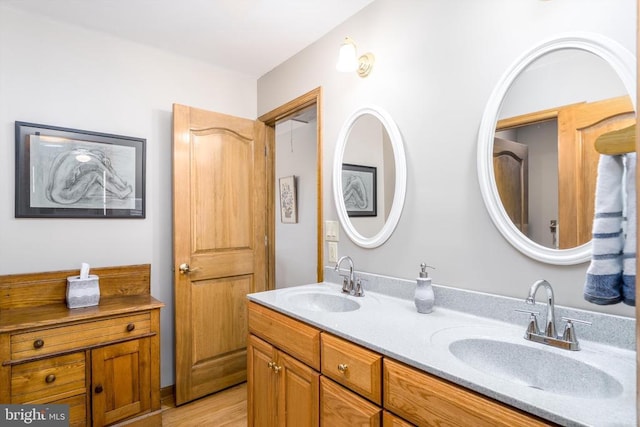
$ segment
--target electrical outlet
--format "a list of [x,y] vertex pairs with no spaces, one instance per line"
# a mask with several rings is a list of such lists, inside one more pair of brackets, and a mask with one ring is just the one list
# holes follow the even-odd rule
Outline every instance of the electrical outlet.
[[336,263],[338,260],[338,249],[337,242],[328,242],[328,262],[331,263]]

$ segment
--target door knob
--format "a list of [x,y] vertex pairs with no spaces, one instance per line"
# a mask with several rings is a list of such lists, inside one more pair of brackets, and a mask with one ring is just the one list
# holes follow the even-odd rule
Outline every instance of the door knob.
[[179,269],[180,273],[183,274],[189,273],[191,270],[189,264],[185,263],[181,263],[183,264],[180,264]]

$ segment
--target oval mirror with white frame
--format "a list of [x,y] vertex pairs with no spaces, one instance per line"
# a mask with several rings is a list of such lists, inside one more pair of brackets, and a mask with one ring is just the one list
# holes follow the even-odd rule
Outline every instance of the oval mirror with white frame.
[[[589,137],[608,131],[606,126],[627,126],[635,121],[635,56],[616,42],[597,34],[576,33],[562,35],[544,41],[522,56],[505,72],[492,92],[484,112],[479,131],[477,161],[479,183],[484,201],[492,221],[508,242],[521,252],[536,260],[555,265],[571,265],[588,261],[591,255],[590,226],[592,220],[597,156],[592,142],[572,144],[572,138],[586,141],[583,136],[567,138],[563,129],[585,129],[585,124],[575,123],[565,126],[564,117],[580,116],[580,111],[592,111],[605,103],[608,109],[614,103],[619,106],[615,116],[616,124],[596,119]],[[536,132],[534,140],[539,141],[542,133],[558,135],[546,148],[543,155],[537,154],[542,148],[526,142],[532,131]],[[563,183],[563,176],[573,175],[577,171],[585,176],[575,175],[571,181],[579,181],[575,189]],[[607,76],[607,81],[590,81],[589,76]],[[590,91],[579,90],[578,80]],[[536,184],[545,189],[546,196],[536,189]],[[585,163],[577,165],[571,160],[576,158]],[[508,158],[503,166],[500,156]],[[542,93],[554,93],[551,99]],[[530,181],[544,182],[539,185]],[[571,204],[579,199],[578,205]]]
[[374,248],[383,244],[391,235],[397,226],[404,204],[406,189],[406,161],[402,137],[397,126],[389,114],[378,106],[365,106],[354,111],[344,123],[339,133],[336,145],[333,168],[333,192],[339,219],[348,237],[359,246],[366,248]]

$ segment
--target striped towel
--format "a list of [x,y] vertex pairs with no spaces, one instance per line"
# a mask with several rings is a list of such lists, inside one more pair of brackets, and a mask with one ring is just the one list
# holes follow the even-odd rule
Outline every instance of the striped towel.
[[600,155],[596,185],[595,206],[595,212],[592,231],[592,258],[587,273],[584,289],[584,298],[591,303],[602,305],[615,304],[623,301],[622,290],[623,286],[622,271],[623,265],[622,258],[624,239],[622,230],[623,214],[623,199],[622,186],[624,173],[623,156]]
[[623,302],[628,305],[635,306],[636,257],[636,158],[636,153],[630,153],[626,155],[625,175],[626,213],[626,225],[625,240],[623,250],[623,279],[622,294]]

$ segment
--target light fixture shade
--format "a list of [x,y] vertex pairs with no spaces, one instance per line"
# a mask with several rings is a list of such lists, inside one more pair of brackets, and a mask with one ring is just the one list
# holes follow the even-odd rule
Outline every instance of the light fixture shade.
[[355,44],[351,38],[345,37],[339,51],[339,58],[336,67],[337,70],[343,72],[351,72],[355,71],[358,67],[356,48]]

